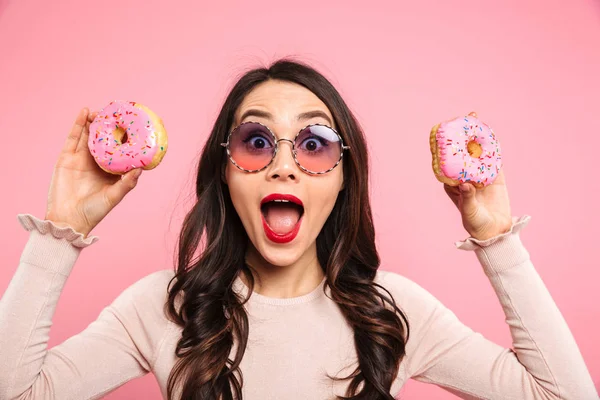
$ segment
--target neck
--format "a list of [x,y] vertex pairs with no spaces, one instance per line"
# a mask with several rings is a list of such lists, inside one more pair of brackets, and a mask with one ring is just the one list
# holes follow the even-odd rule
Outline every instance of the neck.
[[[264,296],[275,298],[286,298],[297,297],[309,293],[319,285],[325,276],[321,267],[318,261],[316,249],[316,242],[293,264],[282,266],[268,263],[250,242],[246,256],[246,262],[250,269],[255,280],[254,291]],[[249,283],[244,274],[240,274],[240,278],[245,285],[249,287]]]

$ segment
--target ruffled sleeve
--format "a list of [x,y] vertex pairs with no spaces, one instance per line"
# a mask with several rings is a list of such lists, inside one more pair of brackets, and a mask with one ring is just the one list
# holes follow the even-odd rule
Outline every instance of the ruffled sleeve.
[[71,227],[60,227],[51,221],[46,220],[42,220],[30,214],[18,214],[18,221],[24,229],[30,232],[29,238],[21,255],[20,263],[37,266],[60,274],[64,276],[69,275],[82,249],[96,242],[99,238],[95,236],[84,237],[82,233],[76,231]]
[[84,234],[77,232],[71,227],[60,227],[51,221],[47,220],[42,220],[30,214],[18,214],[17,217],[19,222],[24,229],[28,231],[36,230],[39,233],[44,235],[49,234],[58,239],[64,239],[71,243],[74,246],[78,248],[84,248],[94,243],[100,239],[96,236],[92,236],[84,237]]
[[485,240],[479,240],[471,237],[464,240],[456,242],[455,245],[458,249],[475,252],[486,274],[497,273],[523,263],[529,260],[530,256],[528,252],[521,242],[520,231],[527,226],[531,219],[530,215],[526,215],[519,217],[513,217],[513,223],[511,227],[507,232]]

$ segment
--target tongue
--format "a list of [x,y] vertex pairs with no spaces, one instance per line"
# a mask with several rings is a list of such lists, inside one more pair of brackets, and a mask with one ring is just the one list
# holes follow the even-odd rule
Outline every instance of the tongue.
[[265,219],[270,228],[277,234],[286,234],[292,231],[301,216],[297,206],[289,205],[289,203],[268,203],[265,208]]

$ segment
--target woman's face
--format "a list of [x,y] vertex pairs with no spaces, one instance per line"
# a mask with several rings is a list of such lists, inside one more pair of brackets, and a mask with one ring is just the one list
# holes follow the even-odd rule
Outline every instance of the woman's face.
[[[307,262],[316,255],[316,239],[330,213],[343,186],[343,167],[342,163],[328,173],[317,175],[310,175],[300,169],[293,159],[291,142],[280,140],[277,155],[271,164],[260,172],[250,173],[239,169],[228,161],[225,176],[233,204],[254,247],[269,264],[280,266],[291,265],[303,259]],[[326,105],[309,90],[297,84],[274,80],[270,80],[255,87],[245,98],[236,112],[233,127],[247,121],[259,122],[270,128],[278,140],[284,138],[293,140],[298,132],[308,124],[319,123],[335,128],[332,115]],[[286,202],[269,202],[261,206],[266,197],[273,194],[293,195],[301,201],[303,209]]]

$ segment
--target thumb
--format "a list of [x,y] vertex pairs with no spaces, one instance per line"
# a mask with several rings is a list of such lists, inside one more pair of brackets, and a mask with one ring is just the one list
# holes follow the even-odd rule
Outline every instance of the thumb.
[[111,204],[115,205],[119,203],[124,197],[128,193],[137,186],[138,179],[142,172],[142,168],[136,168],[122,175],[115,183],[108,187],[106,194]]
[[459,184],[459,190],[461,194],[460,208],[463,215],[468,218],[473,216],[477,213],[478,207],[478,201],[475,195],[476,193],[476,188],[472,185],[467,183]]

